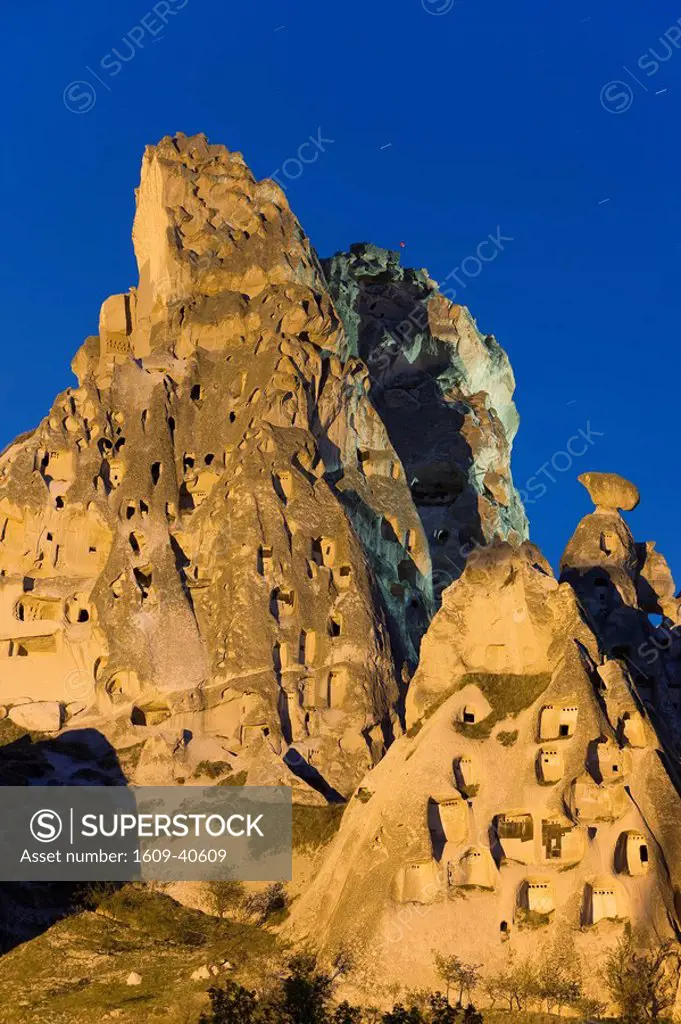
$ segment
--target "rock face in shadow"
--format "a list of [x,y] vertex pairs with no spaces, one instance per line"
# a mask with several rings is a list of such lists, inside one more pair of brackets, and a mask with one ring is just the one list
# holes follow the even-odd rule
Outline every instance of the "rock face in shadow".
[[[427,313],[430,325],[390,367],[383,390],[375,393],[371,363],[377,342],[368,305],[370,288],[351,256],[353,286],[360,296],[356,313],[337,288],[339,257],[326,266],[331,285],[279,186],[255,179],[241,156],[201,137],[178,135],[146,149],[133,232],[139,285],[103,302],[98,335],[87,339],[72,361],[79,385],[63,392],[35,431],[18,438],[0,457],[0,602],[4,708],[14,723],[54,735],[77,727],[99,729],[118,752],[134,750],[133,780],[160,783],[205,778],[206,766],[220,764],[224,775],[294,785],[297,800],[316,802],[347,795],[403,728],[404,696],[440,590],[431,551],[447,555],[465,539],[477,544],[526,530],[524,516],[509,478],[509,445],[517,424],[509,363],[494,339],[481,337],[467,312],[438,295],[424,271],[400,271],[393,255],[377,251],[368,262],[389,264],[399,298],[378,297],[379,305],[413,298]],[[402,409],[421,409],[422,452],[411,435],[417,421]]]
[[[120,762],[114,750],[104,737],[94,729],[72,729],[48,738],[26,732],[7,719],[0,722],[0,786],[124,786],[126,782],[126,762]],[[21,943],[28,942],[46,930],[55,922],[73,913],[83,894],[83,884],[70,882],[0,882],[0,953],[4,953]]]
[[401,268],[397,254],[363,242],[323,262],[332,296],[346,326],[350,348],[366,362],[370,376],[370,394],[405,468],[410,489],[428,539],[433,566],[436,596],[461,573],[470,552],[496,538],[522,540],[527,536],[527,519],[511,477],[510,452],[519,421],[512,397],[516,383],[507,356],[492,335],[482,335],[467,308],[446,300],[426,271]]

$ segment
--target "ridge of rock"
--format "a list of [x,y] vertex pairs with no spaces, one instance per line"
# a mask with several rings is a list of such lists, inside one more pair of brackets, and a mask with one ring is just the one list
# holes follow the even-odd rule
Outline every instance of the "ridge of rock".
[[[299,801],[320,801],[345,797],[402,729],[406,687],[443,584],[433,574],[431,553],[525,531],[524,514],[510,483],[509,444],[516,425],[511,367],[496,343],[479,335],[467,311],[438,296],[425,272],[402,270],[385,251],[362,247],[324,264],[329,280],[279,186],[255,179],[240,154],[181,133],[145,150],[132,232],[140,282],[102,303],[98,335],[87,339],[72,359],[79,386],[66,389],[36,430],[17,439],[0,457],[0,608],[3,616],[4,706],[15,723],[54,734],[84,727],[103,733],[118,753],[143,748],[131,778],[166,782],[201,778],[201,766],[212,760],[237,777],[292,784]],[[435,401],[427,445],[442,426],[447,436],[421,455],[399,430],[398,418],[377,411],[365,340],[372,333],[362,299],[355,315],[345,298],[368,291],[360,265],[380,269],[401,303],[412,298],[427,309],[431,324],[387,370],[386,411],[401,394],[415,407]],[[460,571],[466,552],[455,569],[445,568],[445,584]],[[406,372],[416,399],[399,383]]]

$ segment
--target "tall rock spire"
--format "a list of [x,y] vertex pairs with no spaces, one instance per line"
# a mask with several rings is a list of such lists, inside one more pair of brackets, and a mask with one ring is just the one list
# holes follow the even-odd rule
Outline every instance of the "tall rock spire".
[[[61,394],[38,429],[7,448],[0,463],[0,595],[6,652],[4,701],[16,721],[49,721],[54,730],[89,725],[105,733],[117,749],[149,745],[139,764],[169,782],[192,775],[209,758],[254,781],[290,781],[307,801],[345,797],[403,728],[405,692],[439,593],[431,555],[467,540],[477,544],[526,529],[507,460],[517,418],[512,402],[513,378],[506,357],[492,339],[480,336],[467,312],[440,297],[424,271],[391,270],[397,298],[377,292],[377,304],[416,302],[428,311],[432,326],[390,368],[380,393],[374,391],[374,331],[367,308],[370,286],[355,254],[322,266],[278,185],[256,181],[240,154],[181,133],[146,149],[132,230],[140,280],[127,294],[113,295],[102,304],[98,336],[87,339],[72,361],[80,385]],[[411,412],[400,429],[399,396],[422,410],[422,451]],[[343,277],[360,297],[354,312],[338,282]],[[365,263],[394,260],[378,249]],[[461,570],[443,565],[447,582]]]

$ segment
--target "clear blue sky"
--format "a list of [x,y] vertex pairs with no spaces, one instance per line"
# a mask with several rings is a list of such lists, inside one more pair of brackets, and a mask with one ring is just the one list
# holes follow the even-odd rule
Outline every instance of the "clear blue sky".
[[[404,260],[443,280],[496,228],[514,240],[459,292],[485,332],[494,332],[509,353],[516,373],[521,421],[513,468],[520,488],[548,461],[547,493],[528,507],[533,537],[554,564],[578,520],[591,506],[575,475],[586,469],[618,470],[640,485],[643,504],[628,519],[638,539],[655,538],[681,581],[677,439],[681,246],[680,165],[681,50],[659,42],[681,13],[660,0],[562,2],[489,0],[167,0],[164,29],[149,1],[27,0],[2,5],[4,102],[2,179],[4,254],[2,284],[4,401],[0,408],[0,445],[39,422],[57,392],[72,383],[68,362],[84,336],[96,332],[99,305],[108,294],[126,290],[136,279],[130,234],[142,148],[167,133],[205,131],[211,140],[241,150],[259,178],[275,172],[311,134],[334,140],[298,179],[285,181],[292,206],[322,256],[364,239],[393,248],[405,240]],[[569,470],[553,471],[549,462],[586,423],[602,435]],[[605,90],[604,103],[623,112],[609,113],[600,102],[602,88],[617,78],[630,84]],[[655,73],[650,48],[666,60]],[[117,67],[114,48],[131,59]]]

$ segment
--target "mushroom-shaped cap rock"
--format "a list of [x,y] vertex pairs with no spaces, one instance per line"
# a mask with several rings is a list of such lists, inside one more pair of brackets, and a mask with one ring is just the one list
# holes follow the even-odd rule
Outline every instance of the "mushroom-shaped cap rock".
[[580,475],[578,479],[587,490],[592,500],[597,507],[612,510],[630,511],[636,508],[640,500],[640,495],[638,489],[635,485],[618,474],[597,472],[587,472]]

